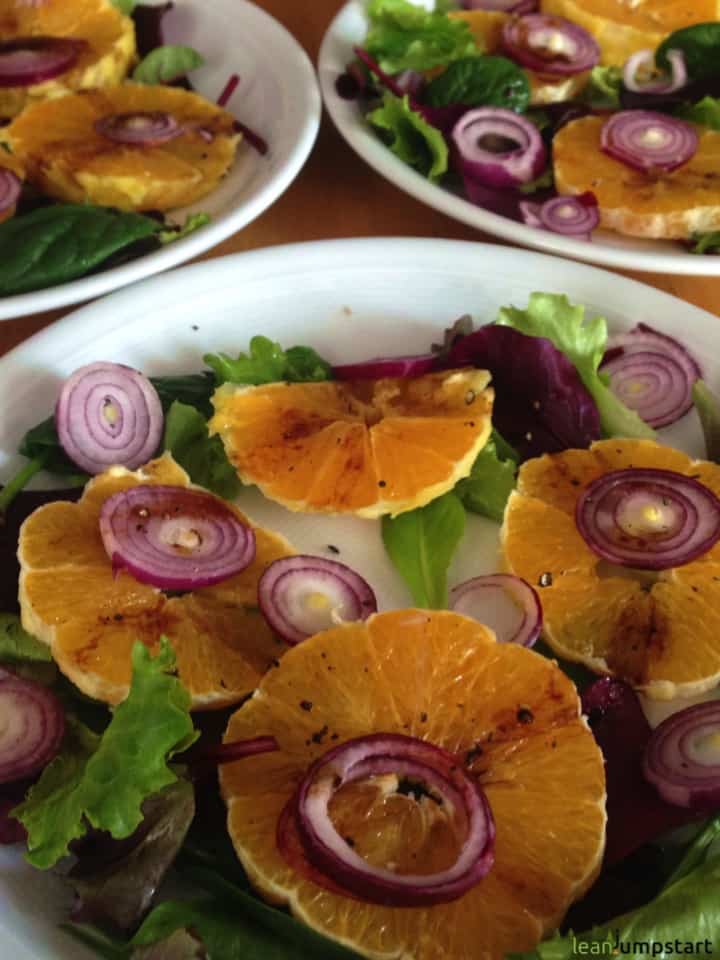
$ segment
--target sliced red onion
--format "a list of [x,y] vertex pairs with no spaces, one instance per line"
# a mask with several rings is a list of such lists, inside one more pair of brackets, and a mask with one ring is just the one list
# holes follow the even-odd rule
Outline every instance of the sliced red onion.
[[270,564],[258,582],[258,601],[261,612],[272,629],[288,643],[296,644],[315,634],[344,622],[364,620],[377,610],[377,601],[372,588],[360,575],[342,563],[314,556],[298,555],[279,559]]
[[84,40],[77,39],[43,36],[34,36],[0,42],[0,87],[23,87],[41,83],[61,75],[71,69],[88,45]]
[[10,170],[0,167],[0,215],[4,214],[14,209],[19,199],[22,188],[21,180]]
[[601,557],[610,562],[628,567],[652,570],[668,569],[686,564],[705,553],[720,539],[720,500],[706,487],[692,478],[672,471],[656,469],[631,468],[607,473],[591,483],[577,500],[575,520],[578,530],[590,548]]
[[599,224],[600,216],[596,198],[591,192],[576,196],[558,196],[541,203],[529,201],[521,201],[519,205],[524,222],[528,225],[544,229],[562,235],[590,241],[592,232]]
[[159,485],[136,485],[115,494],[106,500],[100,512],[100,532],[103,544],[115,570],[125,569],[139,581],[167,590],[192,590],[221,582],[245,569],[255,557],[255,536],[253,530],[242,522],[226,503],[209,493],[194,488]]
[[697,150],[699,139],[697,131],[693,125],[684,121],[655,111],[639,110],[628,110],[613,114],[604,124],[601,131],[601,148],[604,152],[634,169],[642,172],[661,171],[668,172],[681,166],[693,157]]
[[635,93],[666,94],[675,92],[685,86],[688,81],[688,74],[684,54],[681,50],[670,50],[667,55],[672,71],[670,75],[658,73],[656,69],[654,50],[641,50],[632,55],[626,62],[623,68],[623,84],[629,90]]
[[125,365],[107,362],[98,362],[78,368],[63,384],[56,408],[55,419],[59,440],[65,452],[71,460],[88,473],[97,475],[115,464],[135,469],[145,464],[154,454],[160,445],[164,421],[161,402],[156,390],[143,374]]
[[199,781],[213,773],[218,766],[237,761],[260,754],[279,750],[279,746],[274,736],[259,736],[254,738],[216,745],[209,747],[202,748],[185,758],[194,780]]
[[65,716],[61,703],[51,690],[33,681],[20,678],[7,671],[0,670],[0,783],[7,783],[23,779],[43,769],[58,753],[65,731]]
[[547,151],[537,127],[528,119],[504,108],[492,107],[482,107],[466,112],[452,130],[452,139],[457,150],[462,171],[467,176],[491,187],[514,187],[535,179],[546,166]]
[[453,588],[450,594],[450,609],[479,621],[494,631],[498,642],[514,643],[532,648],[540,633],[543,621],[542,607],[537,593],[524,579],[508,574],[495,574],[471,579]]
[[[406,95],[395,79],[382,70],[374,58],[366,51],[359,47],[354,47],[353,51],[358,59],[362,62],[375,77],[396,96],[402,98]],[[412,96],[410,99],[411,106],[415,106]]]
[[240,76],[237,74],[232,74],[226,84],[217,100],[217,105],[222,108],[225,108],[240,83]]
[[418,355],[398,357],[379,358],[352,364],[337,365],[332,368],[333,376],[339,380],[364,380],[369,379],[417,377],[425,374],[433,370],[436,364],[436,357],[432,355]]
[[517,15],[521,15],[533,12],[538,9],[538,0],[463,0],[463,9],[493,11],[511,13]]
[[95,131],[107,139],[117,143],[149,147],[162,145],[180,136],[185,132],[183,126],[171,114],[161,111],[139,111],[108,115],[95,121]]
[[510,19],[503,25],[502,44],[507,55],[523,66],[543,74],[572,75],[592,69],[599,63],[601,54],[598,43],[590,33],[578,25],[562,17],[536,13]]
[[[455,900],[478,883],[490,870],[494,861],[495,826],[487,799],[477,781],[466,772],[455,756],[434,745],[412,737],[381,733],[351,740],[329,751],[311,766],[278,824],[278,843],[281,854],[286,855],[288,816],[292,817],[308,862],[320,881],[327,876],[328,884],[364,901],[398,907],[426,906]],[[465,835],[458,857],[450,867],[433,874],[398,874],[387,868],[371,865],[358,854],[337,831],[329,813],[329,806],[334,794],[346,784],[391,774],[421,783],[459,824]]]
[[643,772],[646,779],[655,786],[662,798],[667,802],[678,806],[696,809],[717,809],[720,805],[720,701],[713,700],[688,707],[667,717],[653,732],[647,745],[643,760]]

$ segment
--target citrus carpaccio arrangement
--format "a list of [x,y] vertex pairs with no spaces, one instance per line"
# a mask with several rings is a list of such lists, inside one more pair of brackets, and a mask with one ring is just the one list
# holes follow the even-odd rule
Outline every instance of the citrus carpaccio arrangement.
[[532,227],[588,241],[598,226],[632,237],[675,240],[699,255],[720,251],[720,190],[717,171],[720,154],[720,4],[715,0],[477,0],[418,5],[403,0],[368,0],[368,33],[336,85],[340,96],[357,100],[369,124],[405,164],[478,205]]
[[189,214],[181,224],[166,220],[166,214],[196,203],[212,192],[231,168],[238,148],[266,150],[264,142],[224,108],[240,79],[233,76],[214,104],[195,92],[187,75],[205,63],[201,53],[190,47],[163,43],[162,19],[173,4],[142,5],[130,0],[0,0],[0,295],[12,295],[54,286],[147,254],[207,224],[211,218],[204,212]]
[[[109,957],[385,957],[501,960],[509,955],[571,957],[579,942],[598,953],[604,941],[685,943],[720,933],[716,894],[720,871],[720,702],[711,696],[720,678],[720,404],[684,346],[646,324],[609,336],[606,322],[556,294],[537,293],[479,326],[462,316],[426,354],[331,365],[309,345],[287,347],[257,334],[245,354],[206,354],[204,372],[158,377],[105,359],[81,367],[61,383],[54,412],[22,438],[23,465],[1,492],[3,567],[0,630],[0,836],[39,870],[59,872],[76,895],[66,931]],[[240,510],[247,484],[292,511],[348,516],[378,527],[389,559],[408,587],[408,608],[379,610],[372,575],[347,565],[337,544],[314,556],[298,553],[279,530],[261,529]],[[448,584],[451,561],[471,512],[496,522],[502,560],[496,573]],[[708,457],[698,461],[663,443],[658,430],[700,415]],[[668,718],[651,730],[641,700],[672,701]],[[23,489],[44,470],[64,487],[43,493]]]

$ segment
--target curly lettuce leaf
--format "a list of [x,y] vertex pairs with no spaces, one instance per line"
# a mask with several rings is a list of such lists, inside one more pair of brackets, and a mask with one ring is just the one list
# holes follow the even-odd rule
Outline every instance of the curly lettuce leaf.
[[458,483],[454,490],[467,510],[487,517],[499,523],[502,522],[507,501],[515,486],[517,472],[518,454],[494,429],[491,437],[476,458],[469,476]]
[[705,441],[707,459],[720,464],[720,399],[707,385],[703,380],[697,380],[694,384],[692,390],[692,399],[699,416]]
[[370,27],[363,46],[377,61],[385,72],[395,74],[407,69],[425,71],[463,57],[478,55],[481,51],[467,23],[458,19],[452,19],[439,11],[430,12],[405,0],[370,0],[367,9]]
[[720,130],[720,99],[712,96],[705,96],[700,100],[693,104],[682,107],[676,111],[676,115],[684,119],[707,127],[714,130]]
[[435,180],[447,172],[449,155],[447,143],[441,131],[427,122],[423,116],[412,108],[408,97],[398,98],[389,92],[385,92],[382,105],[367,115],[368,122],[387,133],[390,150],[406,163],[418,170],[431,180]]
[[223,353],[204,355],[204,362],[213,369],[218,386],[226,382],[241,384],[258,385],[282,381],[297,382],[314,382],[332,379],[332,368],[314,349],[304,346],[294,346],[285,351],[280,344],[262,336],[256,336],[251,339],[249,354],[240,353],[236,360]]
[[47,870],[68,853],[70,843],[84,835],[89,825],[118,839],[129,837],[141,823],[143,801],[179,779],[168,765],[168,759],[175,753],[185,750],[197,738],[190,715],[190,696],[173,673],[176,655],[164,637],[154,658],[143,644],[136,643],[132,652],[133,678],[128,698],[116,708],[110,724],[100,737],[78,723],[70,724],[62,752],[45,770],[24,801],[14,812],[28,832],[28,861],[36,867]]
[[591,70],[588,82],[582,91],[580,99],[585,103],[595,108],[610,109],[617,110],[621,109],[620,94],[622,87],[622,69],[617,66],[596,66]]
[[201,54],[191,47],[180,45],[164,45],[154,49],[144,57],[133,71],[132,78],[135,82],[153,85],[169,83],[204,65],[205,61]]
[[22,627],[19,616],[3,612],[0,616],[0,663],[21,663],[25,662],[36,663],[52,663],[52,657],[48,646],[26,632]]
[[222,442],[218,436],[209,438],[207,420],[195,407],[176,401],[170,407],[165,420],[164,449],[172,453],[174,460],[186,470],[192,481],[226,499],[234,499],[240,491],[242,485],[234,468],[228,460]]
[[604,354],[607,341],[607,323],[603,317],[586,318],[584,306],[571,304],[566,296],[546,293],[532,293],[526,310],[509,307],[501,308],[496,322],[530,336],[547,338],[573,363],[583,383],[597,405],[603,432],[607,437],[654,438],[656,434],[636,413],[628,408],[611,391],[598,372]]

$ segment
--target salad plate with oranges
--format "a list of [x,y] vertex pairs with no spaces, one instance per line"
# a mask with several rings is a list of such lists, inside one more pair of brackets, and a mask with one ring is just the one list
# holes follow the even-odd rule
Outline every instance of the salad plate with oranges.
[[720,8],[714,0],[685,3],[662,0],[441,0],[352,0],[342,8],[327,31],[318,61],[323,99],[339,131],[357,153],[386,178],[422,202],[480,230],[529,246],[606,266],[699,275],[720,275],[720,196],[717,179],[720,138]]
[[211,958],[481,960],[570,956],[611,950],[639,957],[655,944],[715,944],[720,936],[716,892],[720,868],[720,642],[716,625],[720,587],[720,368],[708,315],[649,287],[539,254],[449,241],[358,240],[285,247],[198,264],[87,306],[23,344],[0,362],[0,551],[0,945],[16,957]]

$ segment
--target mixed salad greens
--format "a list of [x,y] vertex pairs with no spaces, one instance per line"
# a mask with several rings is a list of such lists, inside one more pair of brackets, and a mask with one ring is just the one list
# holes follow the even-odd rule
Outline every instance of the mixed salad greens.
[[[54,733],[39,754],[14,757],[18,778],[0,764],[0,842],[23,844],[28,862],[40,870],[61,867],[77,898],[65,930],[107,958],[275,958],[341,958],[355,955],[259,900],[253,893],[227,837],[216,778],[217,765],[273,746],[261,743],[219,744],[228,712],[190,715],[190,697],[177,676],[174,650],[164,637],[155,657],[139,642],[132,651],[132,681],[128,695],[114,710],[87,698],[57,671],[46,646],[24,631],[17,615],[17,580],[7,575],[6,613],[0,615],[0,700],[15,685],[18,698],[32,697]],[[492,434],[466,478],[424,507],[381,520],[384,546],[419,608],[448,607],[448,570],[470,511],[500,522],[520,463],[536,455],[586,447],[599,437],[655,437],[654,428],[686,414],[694,401],[704,425],[709,457],[718,458],[720,402],[702,381],[699,367],[678,343],[645,326],[611,338],[606,322],[557,294],[535,293],[526,308],[504,307],[494,322],[475,329],[467,316],[460,319],[427,355],[333,367],[310,346],[283,347],[263,336],[253,337],[246,355],[207,354],[205,372],[150,378],[164,420],[157,452],[168,450],[196,484],[232,501],[241,487],[218,436],[208,435],[212,396],[219,385],[323,382],[347,374],[373,379],[394,362],[411,378],[418,369],[488,368],[496,394]],[[715,890],[720,878],[720,802],[693,809],[664,800],[642,774],[641,764],[652,733],[633,688],[611,677],[598,680],[577,665],[562,664],[581,692],[585,714],[606,759],[608,838],[603,872],[586,897],[572,908],[562,928],[528,955],[549,959],[606,952],[599,944],[652,944],[632,948],[629,955],[669,956],[688,941],[720,942],[720,918]],[[60,403],[57,413],[28,431],[18,448],[27,462],[0,492],[2,568],[12,572],[20,522],[45,499],[76,499],[89,475],[66,454],[69,420]],[[40,470],[54,474],[68,489],[39,494],[23,489]],[[173,877],[196,893],[173,897],[164,881]],[[661,375],[668,369],[678,375],[669,387]],[[117,367],[126,383],[138,373]],[[540,642],[535,650],[551,655]]]

